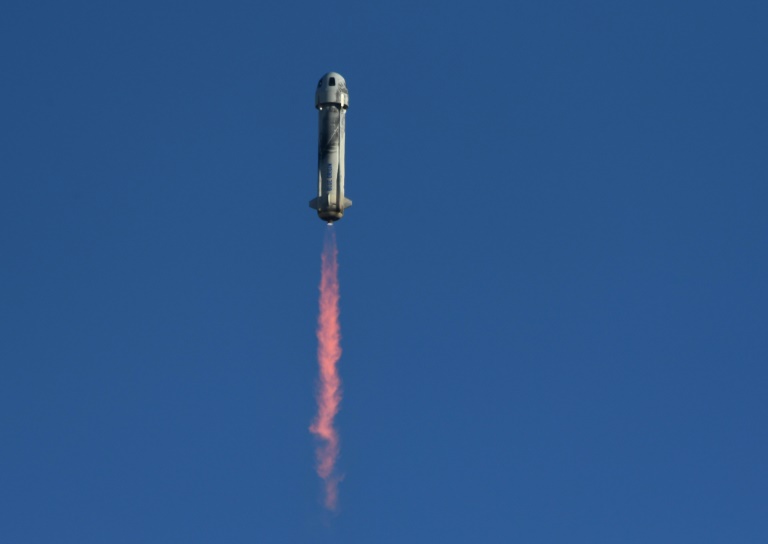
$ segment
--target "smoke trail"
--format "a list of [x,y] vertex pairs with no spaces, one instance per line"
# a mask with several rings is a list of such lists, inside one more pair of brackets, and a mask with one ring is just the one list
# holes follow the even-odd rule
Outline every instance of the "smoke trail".
[[339,316],[339,294],[337,254],[335,235],[332,228],[328,228],[326,235],[322,257],[322,271],[320,288],[318,327],[317,331],[318,347],[319,380],[317,396],[318,412],[309,430],[321,440],[316,452],[317,460],[317,473],[325,482],[325,506],[330,510],[335,510],[337,502],[339,477],[335,473],[334,468],[339,452],[339,437],[334,425],[334,417],[338,412],[341,399],[341,384],[336,365],[341,355]]

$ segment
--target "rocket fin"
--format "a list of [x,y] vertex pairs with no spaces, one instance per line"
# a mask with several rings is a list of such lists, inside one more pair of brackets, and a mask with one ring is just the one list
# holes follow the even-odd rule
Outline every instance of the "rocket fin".
[[352,206],[352,204],[353,204],[351,200],[347,198],[344,198],[343,207],[345,209]]
[[319,197],[316,197],[309,202],[309,206],[314,209],[317,210],[318,210],[319,206]]

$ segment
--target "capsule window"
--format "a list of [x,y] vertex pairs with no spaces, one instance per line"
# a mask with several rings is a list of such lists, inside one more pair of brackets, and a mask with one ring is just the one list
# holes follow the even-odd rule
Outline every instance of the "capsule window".
[[335,79],[334,77],[330,77],[329,80],[329,86],[335,86],[336,84]]
[[322,85],[323,80],[321,78],[318,83],[318,86],[316,87],[320,88]]

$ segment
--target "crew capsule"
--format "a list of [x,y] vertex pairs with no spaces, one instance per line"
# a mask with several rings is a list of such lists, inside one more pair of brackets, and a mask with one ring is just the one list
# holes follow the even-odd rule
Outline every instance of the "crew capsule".
[[344,210],[352,205],[352,201],[345,197],[344,189],[345,173],[345,120],[349,102],[349,95],[344,78],[336,72],[329,72],[318,81],[315,97],[315,105],[319,113],[318,168],[318,178],[317,197],[311,200],[309,206],[316,210],[320,219],[330,223],[338,220],[344,215]]

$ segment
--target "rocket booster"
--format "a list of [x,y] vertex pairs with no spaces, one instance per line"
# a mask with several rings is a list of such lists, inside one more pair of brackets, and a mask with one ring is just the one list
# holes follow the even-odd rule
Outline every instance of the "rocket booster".
[[345,119],[349,101],[349,95],[344,78],[339,73],[329,72],[322,77],[318,84],[315,97],[315,106],[319,111],[318,172],[318,180],[317,197],[310,201],[309,206],[316,210],[320,219],[329,223],[339,220],[343,216],[344,210],[352,205],[352,201],[346,198],[344,191],[345,169]]

